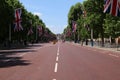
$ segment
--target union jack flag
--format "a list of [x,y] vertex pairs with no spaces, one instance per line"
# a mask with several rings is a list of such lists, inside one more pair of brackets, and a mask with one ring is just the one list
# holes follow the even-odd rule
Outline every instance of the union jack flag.
[[15,10],[15,21],[14,25],[15,23],[14,31],[18,31],[23,30],[22,26],[21,25],[21,12],[22,14],[21,8],[19,8]]
[[104,0],[105,5],[104,6],[104,13],[109,13],[115,16],[120,16],[120,0]]
[[76,32],[77,27],[77,23],[74,21],[72,21],[72,31],[75,32]]

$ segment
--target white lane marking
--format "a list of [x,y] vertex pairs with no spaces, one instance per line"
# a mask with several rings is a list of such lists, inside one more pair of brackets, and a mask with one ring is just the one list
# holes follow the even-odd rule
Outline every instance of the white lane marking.
[[55,80],[57,79],[53,79],[51,80]]
[[108,54],[111,56],[118,58],[119,56],[112,54]]
[[27,53],[22,53],[24,54],[18,55],[21,57],[25,55]]
[[57,56],[59,56],[59,53],[57,53]]
[[58,61],[58,55],[56,58],[56,61]]
[[55,66],[54,72],[57,72],[58,67],[58,63],[56,63]]

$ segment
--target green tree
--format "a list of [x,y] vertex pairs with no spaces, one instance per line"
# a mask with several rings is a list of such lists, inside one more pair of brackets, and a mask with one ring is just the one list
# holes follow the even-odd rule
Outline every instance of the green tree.
[[[9,28],[10,24],[11,26],[12,40],[22,40],[20,39],[25,40],[35,39],[36,37],[36,29],[38,25],[40,25],[44,28],[46,28],[46,26],[44,22],[37,16],[32,14],[32,13],[27,11],[22,4],[22,3],[19,2],[19,0],[0,0],[0,11],[1,9],[0,14],[1,18],[0,19],[0,23],[1,21],[0,26],[1,26],[0,33],[0,38],[1,42],[6,41],[4,40],[8,40]],[[14,29],[13,25],[15,20],[14,14],[15,12],[15,8],[16,10],[17,8],[21,8],[22,10],[22,16],[21,14],[22,19],[22,23],[21,23],[24,30],[23,31],[15,32],[14,33]],[[34,34],[28,37],[27,33],[28,33],[29,28],[31,27],[30,20],[32,21],[32,25],[34,33]],[[50,33],[52,33],[51,31]]]
[[[102,40],[102,44],[104,44],[104,31],[103,27],[105,15],[103,12],[103,0],[95,0],[97,1],[91,0],[86,0],[88,1],[84,1],[83,6],[84,4],[84,9],[85,9],[87,13],[87,18],[86,16],[87,20],[86,18],[86,24],[90,25],[90,28],[93,29],[94,33],[94,38],[98,38],[100,36],[97,36],[100,34]],[[95,35],[96,33],[97,35]]]
[[118,17],[113,16],[109,14],[107,14],[105,20],[104,18],[105,21],[104,26],[106,37],[110,37],[114,39],[115,38],[119,36],[120,34],[120,26],[119,28],[120,24],[120,18]]
[[[78,19],[79,20],[83,13],[82,11],[83,7],[81,3],[76,3],[75,5],[71,6],[70,11],[68,13],[68,24],[72,31],[72,21],[75,21],[77,24]],[[75,34],[74,32],[71,38],[75,38],[73,39],[77,40],[79,34],[78,31],[79,33],[78,29],[80,26],[78,24],[77,28],[77,32]]]

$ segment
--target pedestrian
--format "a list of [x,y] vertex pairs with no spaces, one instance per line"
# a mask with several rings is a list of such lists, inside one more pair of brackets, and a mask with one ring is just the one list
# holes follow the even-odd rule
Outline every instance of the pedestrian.
[[93,39],[91,39],[91,45],[93,48],[94,44]]
[[88,39],[86,39],[86,45],[88,45]]

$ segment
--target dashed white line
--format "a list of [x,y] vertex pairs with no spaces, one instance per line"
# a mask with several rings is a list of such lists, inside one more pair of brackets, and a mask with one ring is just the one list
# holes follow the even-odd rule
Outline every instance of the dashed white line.
[[56,61],[58,61],[58,55],[56,58]]
[[59,56],[59,53],[57,53],[57,56]]
[[55,66],[54,72],[57,72],[58,67],[58,63],[56,63]]
[[[58,62],[57,64],[59,57],[59,43],[58,45],[57,54],[55,66],[54,71],[56,73],[58,69]],[[51,80],[57,80],[55,78]]]
[[111,56],[118,58],[119,56],[112,54],[108,54]]

